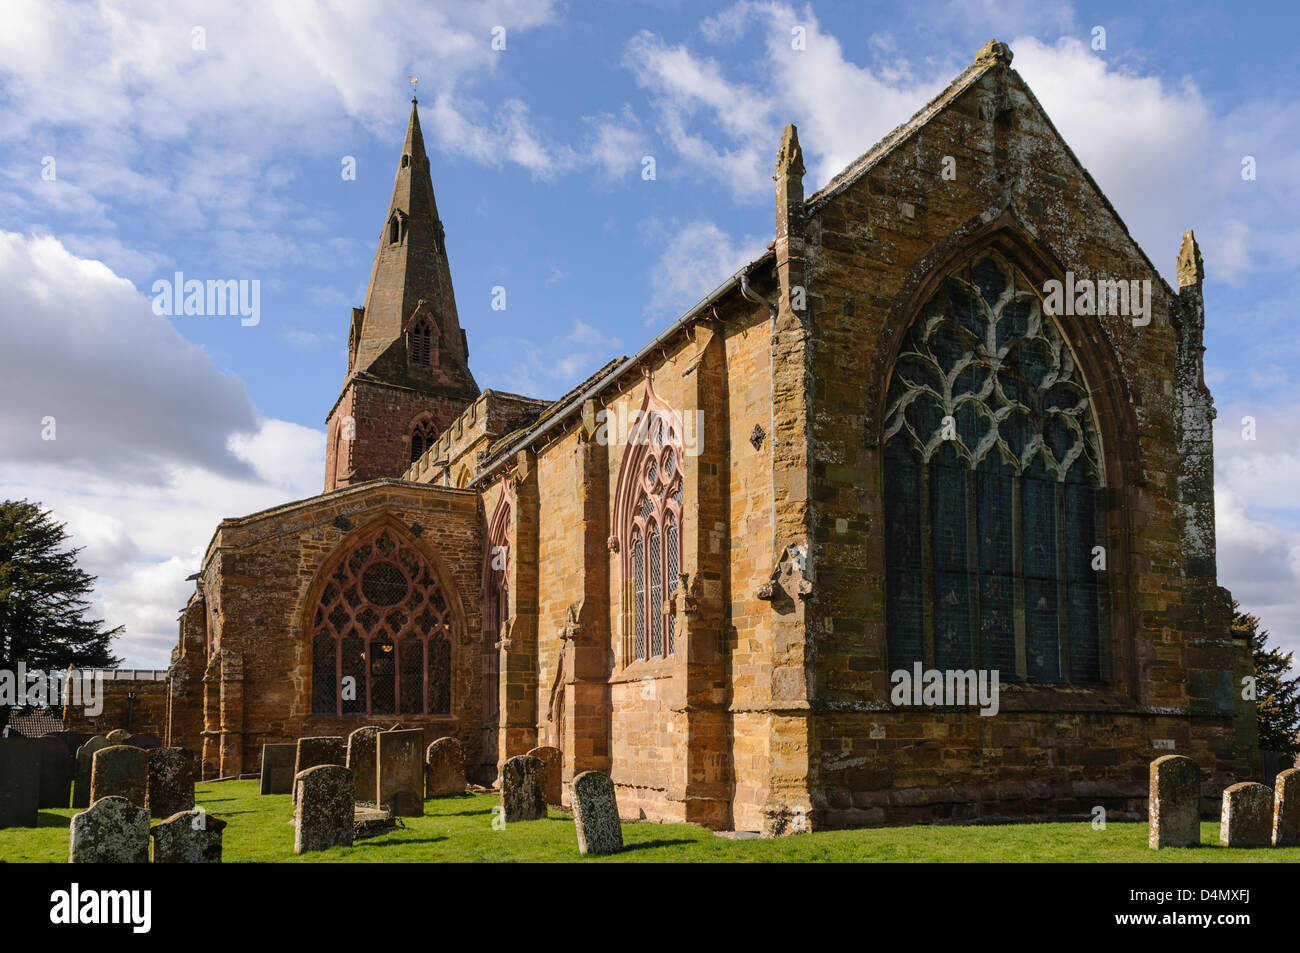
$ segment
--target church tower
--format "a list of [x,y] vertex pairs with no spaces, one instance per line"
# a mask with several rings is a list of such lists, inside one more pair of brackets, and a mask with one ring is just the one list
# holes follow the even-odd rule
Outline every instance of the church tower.
[[417,101],[413,99],[409,123],[363,306],[353,309],[349,334],[347,375],[340,394],[328,417],[325,491],[371,479],[400,476],[480,392],[469,369],[467,339],[459,324],[446,250],[444,227],[438,215],[427,156],[419,123]]

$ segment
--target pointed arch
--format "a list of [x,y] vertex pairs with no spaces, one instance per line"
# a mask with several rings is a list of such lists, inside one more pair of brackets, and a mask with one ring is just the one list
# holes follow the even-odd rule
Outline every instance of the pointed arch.
[[439,433],[430,413],[426,412],[417,416],[412,422],[409,429],[409,459],[411,463],[417,462],[423,454],[436,443]]
[[463,611],[456,593],[443,580],[451,578],[434,555],[393,518],[382,517],[349,534],[320,569],[304,603],[301,629],[308,641],[311,664],[309,703],[312,715],[451,715],[458,692],[453,679],[457,634],[463,631]]
[[675,620],[664,607],[679,583],[681,517],[684,487],[681,415],[655,394],[651,377],[647,376],[641,406],[629,423],[627,444],[620,467],[612,516],[611,537],[619,555],[624,597],[624,664],[675,654]]
[[1019,268],[1028,250],[1005,228],[966,248],[967,255],[921,285],[927,294],[895,341],[879,419],[884,495],[887,649],[891,667],[997,668],[1006,682],[1087,684],[1112,681],[1113,611],[1125,607],[1112,598],[1109,572],[1095,568],[1095,547],[1108,548],[1117,536],[1107,529],[1113,508],[1105,491],[1109,475],[1125,465],[1108,458],[1093,381],[1061,323],[1045,308],[1037,283]]

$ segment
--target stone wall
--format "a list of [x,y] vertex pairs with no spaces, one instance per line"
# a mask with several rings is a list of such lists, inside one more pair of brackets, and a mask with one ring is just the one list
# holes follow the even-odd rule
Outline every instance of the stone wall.
[[[203,673],[203,725],[197,738],[193,717],[193,639],[173,668],[174,704],[169,742],[202,751],[206,775],[229,776],[258,770],[262,744],[291,742],[303,736],[347,735],[355,728],[374,723],[425,729],[427,744],[446,734],[460,737],[473,764],[481,743],[477,730],[480,717],[481,623],[478,588],[481,545],[477,495],[467,491],[389,481],[373,482],[221,524],[208,550],[200,582],[210,635]],[[380,521],[420,552],[439,577],[453,606],[457,630],[452,646],[452,713],[448,715],[320,715],[311,713],[311,614],[324,582],[321,573]]]
[[105,734],[120,727],[134,733],[155,735],[160,739],[165,738],[168,699],[166,672],[142,671],[137,678],[133,670],[104,670],[102,710],[98,715],[89,715],[82,706],[65,706],[63,710],[63,731]]

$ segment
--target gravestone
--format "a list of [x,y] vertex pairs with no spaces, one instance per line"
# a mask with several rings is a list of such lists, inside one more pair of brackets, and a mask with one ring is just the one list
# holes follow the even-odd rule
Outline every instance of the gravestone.
[[291,794],[293,790],[294,769],[297,753],[297,743],[263,744],[260,780],[260,795],[278,794]]
[[152,827],[149,835],[153,840],[153,863],[220,863],[222,859],[222,833],[227,821],[208,814],[200,809],[187,809],[173,814],[164,821]]
[[526,754],[538,758],[546,768],[543,780],[543,788],[545,799],[548,804],[560,806],[562,797],[563,755],[559,748],[549,746],[541,746],[531,750]]
[[1280,771],[1275,780],[1275,786],[1272,842],[1274,847],[1300,846],[1300,767]]
[[143,733],[141,734],[133,734],[123,743],[144,749],[149,750],[163,747],[163,742],[156,736],[151,734]]
[[506,823],[539,819],[545,819],[547,815],[545,795],[543,789],[544,763],[532,755],[519,755],[507,760],[503,766],[501,781],[502,816]]
[[346,766],[353,772],[356,784],[356,798],[358,802],[376,803],[376,753],[377,737],[381,730],[378,726],[366,726],[353,731],[347,738]]
[[93,755],[96,751],[109,746],[109,742],[103,736],[97,735],[92,737],[79,748],[76,753],[76,773],[74,779],[72,808],[86,808],[90,802],[90,786]]
[[353,843],[354,825],[355,786],[352,772],[344,767],[332,764],[323,764],[307,769],[296,776],[294,785],[299,797],[294,812],[295,836],[294,850],[296,854],[327,849],[336,846],[349,846]]
[[[346,752],[344,739],[340,736],[318,736],[298,739],[294,770],[295,779],[301,773],[312,767],[329,764],[340,766],[346,766]],[[295,804],[297,803],[298,795],[295,780],[294,796]]]
[[381,731],[377,736],[376,769],[377,804],[388,808],[393,816],[418,817],[423,815],[424,784],[423,733],[421,729]]
[[147,753],[142,749],[121,745],[111,745],[95,752],[92,761],[90,793],[91,804],[104,797],[119,796],[142,808],[146,805],[147,780],[148,768]]
[[188,750],[178,747],[161,747],[146,751],[148,770],[146,793],[146,807],[151,817],[166,818],[194,808],[195,785],[192,770],[193,756]]
[[623,841],[614,785],[609,776],[599,772],[589,771],[578,774],[573,778],[570,789],[574,820],[580,854],[610,854],[622,851]]
[[132,733],[124,729],[117,729],[110,732],[105,736],[110,745],[126,745]]
[[42,766],[42,747],[38,740],[11,736],[0,739],[0,828],[15,827],[36,827],[38,823]]
[[1200,783],[1199,770],[1193,759],[1178,755],[1167,755],[1152,761],[1149,770],[1149,847],[1155,849],[1194,846],[1200,844],[1200,822],[1199,813]]
[[148,861],[149,821],[147,812],[121,796],[108,796],[96,800],[91,807],[74,815],[70,827],[69,863],[144,863]]
[[68,808],[71,788],[76,768],[76,761],[63,739],[56,735],[46,735],[36,741],[41,749],[39,808]]
[[443,737],[434,741],[428,748],[426,754],[426,797],[438,797],[464,794],[467,785],[465,772],[463,748],[459,740],[453,737]]
[[1220,832],[1220,843],[1227,847],[1244,847],[1269,846],[1272,836],[1273,792],[1268,786],[1255,782],[1240,782],[1225,789],[1223,793]]

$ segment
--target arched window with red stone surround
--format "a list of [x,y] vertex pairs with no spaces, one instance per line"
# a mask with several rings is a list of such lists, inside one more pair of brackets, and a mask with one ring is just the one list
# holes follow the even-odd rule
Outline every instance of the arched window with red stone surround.
[[421,365],[438,365],[438,350],[439,342],[436,330],[427,316],[421,315],[412,323],[407,332],[408,358],[410,363]]
[[679,415],[655,395],[649,381],[637,423],[630,430],[616,492],[613,538],[620,552],[624,595],[624,658],[627,663],[671,656],[675,653],[675,619],[665,606],[679,583],[681,524],[683,497],[682,453]]
[[426,450],[433,446],[438,436],[436,428],[431,420],[425,418],[415,422],[411,431],[409,452],[411,464],[417,462]]
[[312,713],[330,715],[451,714],[451,648],[455,625],[448,598],[439,579],[417,549],[389,526],[382,526],[363,537],[333,569],[326,581],[312,620]]

